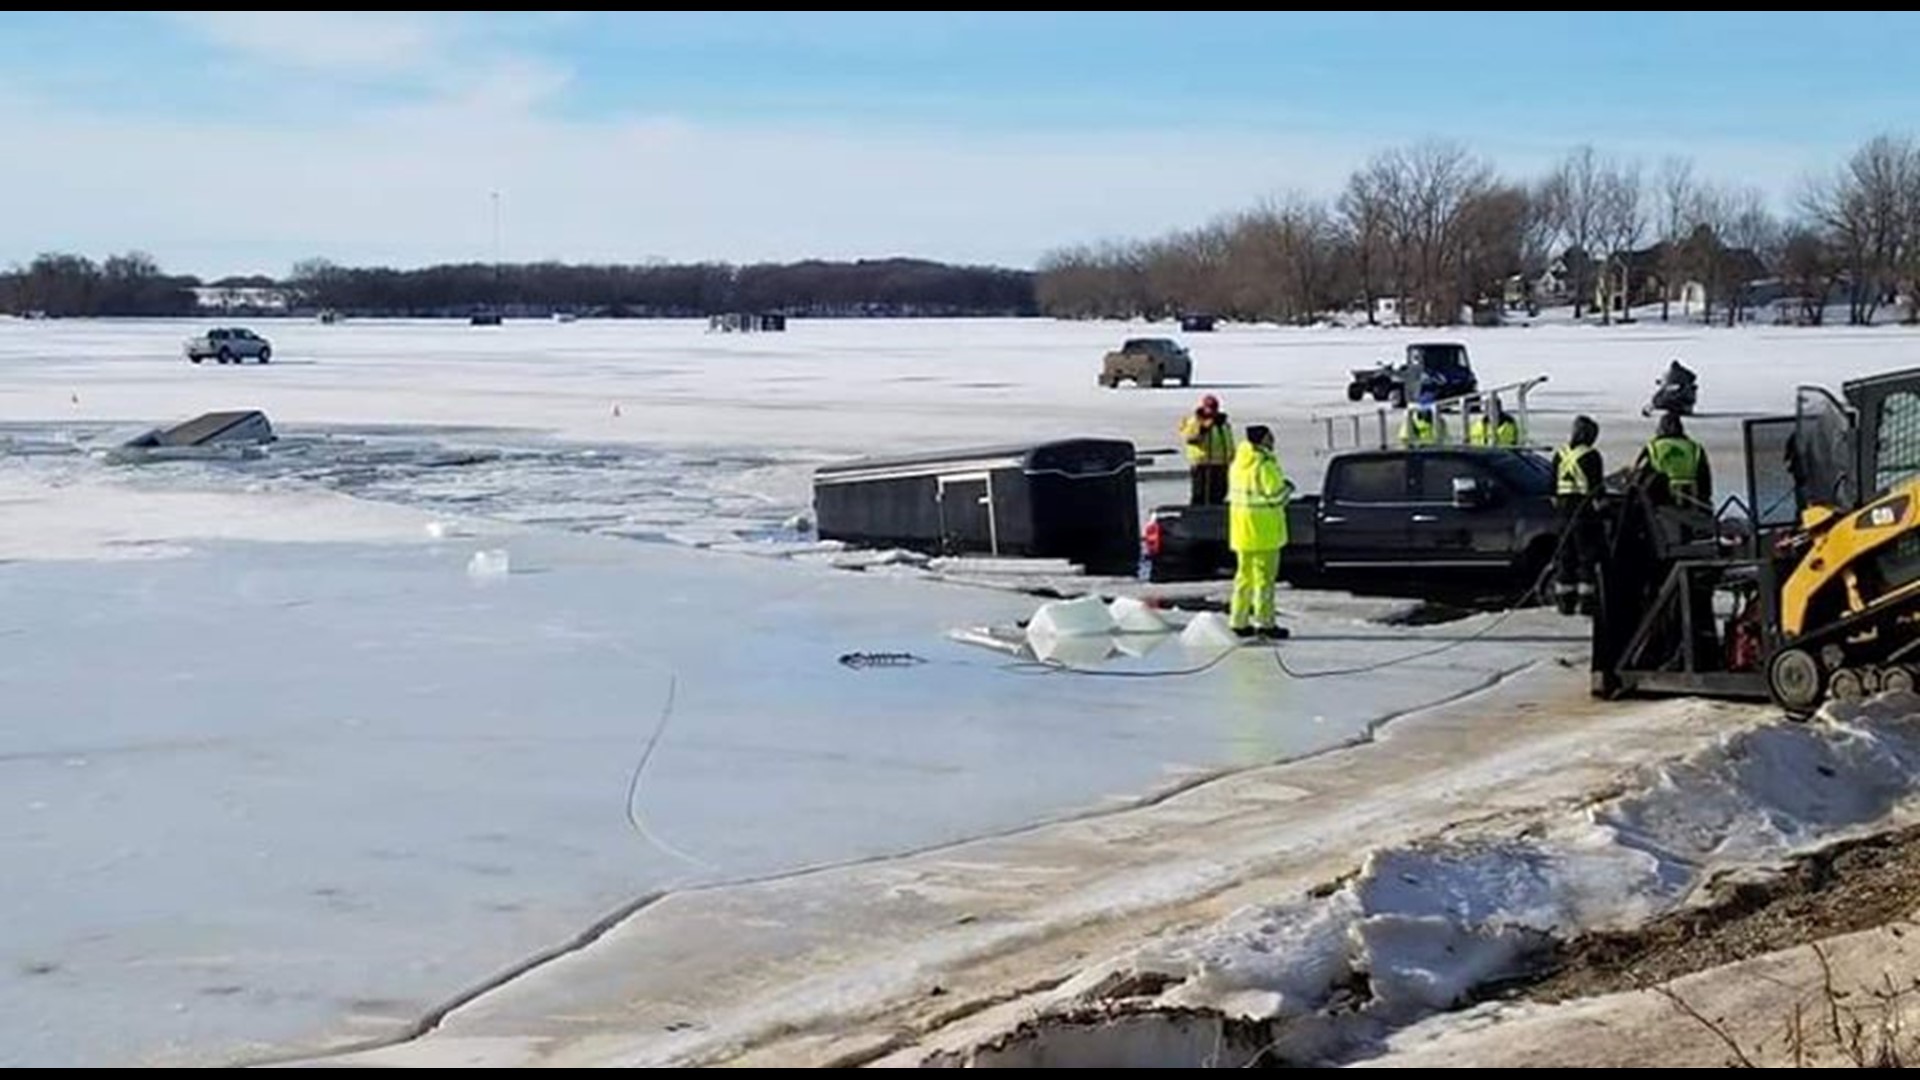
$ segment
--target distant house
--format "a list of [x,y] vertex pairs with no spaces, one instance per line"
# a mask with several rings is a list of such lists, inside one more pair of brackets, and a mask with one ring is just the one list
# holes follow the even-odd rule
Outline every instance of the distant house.
[[1571,280],[1572,276],[1567,259],[1563,256],[1552,260],[1544,270],[1533,279],[1533,293],[1537,301],[1546,304],[1557,304],[1569,300],[1572,294]]
[[222,313],[285,313],[291,305],[290,290],[273,286],[212,285],[192,288],[197,308],[203,311]]
[[[1704,275],[1695,267],[1683,275],[1669,266],[1670,245],[1665,240],[1649,247],[1627,252],[1604,261],[1593,282],[1592,304],[1597,311],[1610,301],[1614,315],[1625,314],[1629,309],[1658,305],[1665,299],[1684,318],[1706,311],[1710,287],[1717,286],[1723,292],[1739,289],[1743,306],[1767,306],[1773,298],[1763,284],[1773,279],[1763,260],[1752,249],[1723,249],[1716,274]],[[1716,303],[1724,301],[1725,296],[1715,296]],[[1708,275],[1718,280],[1702,280]]]

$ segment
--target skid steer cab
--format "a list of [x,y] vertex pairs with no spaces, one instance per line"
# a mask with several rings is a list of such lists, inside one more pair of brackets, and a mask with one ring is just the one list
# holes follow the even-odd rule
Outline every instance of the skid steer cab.
[[1839,397],[1820,387],[1801,387],[1793,414],[1745,421],[1747,469],[1744,504],[1737,497],[1716,508],[1686,504],[1651,486],[1636,484],[1604,497],[1592,658],[1593,692],[1598,695],[1669,694],[1774,701],[1795,718],[1809,717],[1827,700],[1856,700],[1880,691],[1911,690],[1920,682],[1920,367],[1846,383]]

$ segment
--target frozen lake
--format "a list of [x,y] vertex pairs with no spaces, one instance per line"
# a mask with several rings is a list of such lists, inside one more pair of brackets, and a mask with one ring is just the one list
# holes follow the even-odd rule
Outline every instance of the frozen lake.
[[[292,435],[336,444],[302,463],[296,442],[264,463],[113,467],[76,453],[0,456],[0,770],[6,778],[0,856],[19,872],[1,898],[0,1061],[13,1066],[220,1062],[281,1046],[396,1032],[439,1003],[650,891],[902,852],[1118,804],[1204,771],[1278,760],[1349,740],[1386,715],[1461,693],[1557,649],[1551,619],[1360,679],[1290,680],[1254,649],[1190,679],[1039,677],[944,636],[952,628],[1024,618],[1038,601],[1018,594],[690,546],[767,539],[805,505],[811,464],[848,454],[1095,433],[1163,447],[1194,391],[1101,391],[1092,380],[1105,347],[1144,328],[1037,321],[794,323],[786,334],[708,335],[698,323],[313,324],[258,321],[277,357],[268,367],[190,367],[177,353],[190,322],[0,322],[0,419],[17,447],[66,448],[218,408],[261,407]],[[1539,398],[1551,423],[1591,410],[1624,455],[1645,435],[1638,404],[1671,355],[1701,372],[1709,443],[1719,447],[1742,413],[1787,409],[1793,385],[1910,365],[1910,331],[1664,330],[1644,324],[1610,331],[1548,327],[1462,333],[1485,380],[1552,373]],[[1293,472],[1314,476],[1307,412],[1343,405],[1345,370],[1394,352],[1415,333],[1236,328],[1190,338],[1199,374],[1241,423],[1279,421]],[[1287,655],[1309,671],[1420,650],[1366,617],[1379,607],[1283,593],[1300,636]],[[1176,671],[1210,660],[1169,641],[1121,670]],[[913,652],[924,665],[854,671],[835,662],[848,651]],[[424,443],[485,453],[445,468],[384,454]],[[512,573],[470,576],[476,552],[507,551]],[[634,772],[658,734],[631,806]]]

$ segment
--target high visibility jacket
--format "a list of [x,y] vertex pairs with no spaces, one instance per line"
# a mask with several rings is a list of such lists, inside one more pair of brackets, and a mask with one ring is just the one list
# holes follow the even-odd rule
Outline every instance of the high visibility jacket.
[[1194,465],[1228,465],[1233,461],[1235,444],[1230,425],[1224,416],[1217,417],[1212,425],[1203,432],[1197,415],[1189,414],[1181,422],[1180,431],[1188,461]]
[[1479,446],[1495,446],[1508,447],[1519,446],[1520,434],[1517,421],[1511,416],[1503,415],[1497,424],[1489,425],[1486,416],[1482,415],[1475,418],[1469,428],[1469,444]]
[[1562,448],[1555,454],[1556,496],[1583,497],[1593,494],[1592,484],[1584,465],[1584,459],[1589,455],[1597,455],[1597,448],[1590,446],[1568,446]]
[[1646,455],[1652,468],[1667,478],[1670,491],[1677,496],[1696,498],[1700,495],[1700,476],[1704,450],[1698,443],[1685,436],[1671,437],[1656,437],[1647,444]]
[[1230,546],[1233,551],[1274,551],[1284,547],[1288,539],[1285,507],[1290,495],[1289,485],[1275,455],[1251,443],[1241,443],[1229,471],[1228,493]]
[[1440,442],[1438,422],[1413,410],[1408,410],[1403,420],[1400,431],[1400,440],[1403,446],[1410,447],[1436,445]]

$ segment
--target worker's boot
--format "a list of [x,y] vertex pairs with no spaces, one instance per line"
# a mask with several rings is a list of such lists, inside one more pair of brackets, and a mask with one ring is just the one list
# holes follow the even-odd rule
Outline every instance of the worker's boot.
[[1555,588],[1555,605],[1560,614],[1570,616],[1576,614],[1579,608],[1579,600],[1577,592],[1573,586],[1563,583],[1558,583]]
[[1258,635],[1262,640],[1268,640],[1272,641],[1285,640],[1290,637],[1290,631],[1287,627],[1273,626],[1259,628]]
[[1591,584],[1582,583],[1579,588],[1577,599],[1577,608],[1579,615],[1592,616],[1597,613],[1598,604],[1596,591]]
[[1231,629],[1235,637],[1241,640],[1250,640],[1255,638],[1257,631],[1251,627],[1235,627]]

